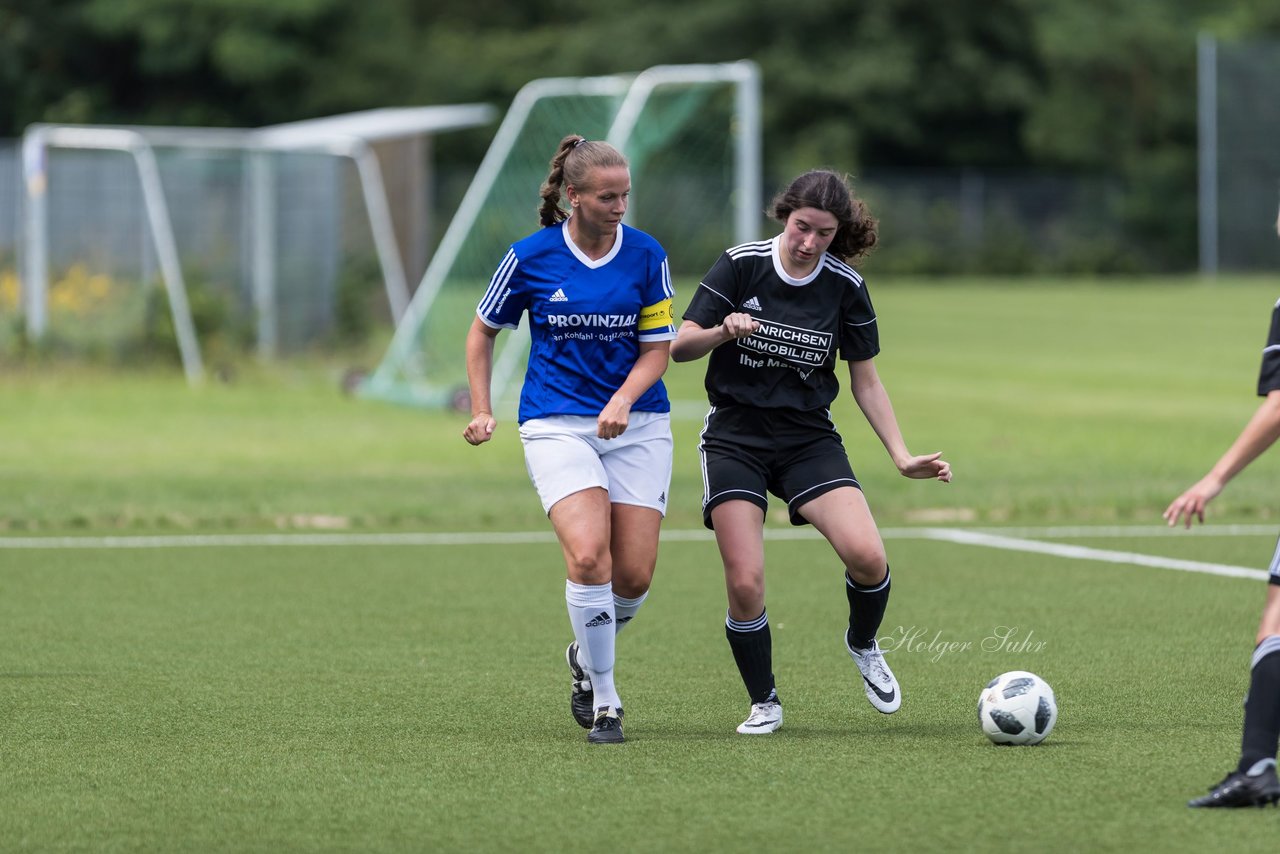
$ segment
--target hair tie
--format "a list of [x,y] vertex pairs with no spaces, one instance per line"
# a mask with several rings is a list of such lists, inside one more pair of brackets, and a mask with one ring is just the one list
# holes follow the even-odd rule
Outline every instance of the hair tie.
[[588,141],[585,137],[583,137],[579,139],[573,144],[575,149]]

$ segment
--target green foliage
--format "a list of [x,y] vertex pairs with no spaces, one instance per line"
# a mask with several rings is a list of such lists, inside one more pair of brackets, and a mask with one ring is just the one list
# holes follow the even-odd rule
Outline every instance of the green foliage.
[[362,256],[348,261],[339,276],[336,287],[336,302],[334,312],[334,333],[339,344],[350,345],[365,343],[375,331],[376,320],[380,316],[376,308],[385,302],[386,298],[381,276],[381,269],[376,258],[372,256]]
[[[955,467],[957,481],[944,487],[900,478],[846,391],[831,410],[881,525],[900,525],[936,512],[986,523],[1153,521],[1170,499],[1215,461],[1255,407],[1253,385],[1274,295],[1271,281],[990,279],[906,280],[867,271],[880,322],[883,354],[876,360],[911,448],[944,451]],[[313,360],[270,367],[241,364],[235,384],[186,388],[170,349],[146,363],[166,370],[118,375],[87,369],[0,370],[0,397],[6,401],[6,443],[0,443],[0,527],[61,531],[79,520],[93,528],[259,529],[300,514],[341,518],[353,529],[482,530],[491,525],[540,530],[546,519],[529,486],[512,413],[501,412],[495,441],[475,450],[461,441],[464,416],[361,402],[340,396],[343,363]],[[664,379],[675,407],[676,465],[668,520],[675,527],[699,527],[701,486],[696,442],[705,410],[704,362],[671,365]],[[1274,518],[1277,456],[1261,459],[1215,503],[1215,515],[1235,519]],[[693,283],[677,283],[678,301],[688,301]],[[460,353],[463,324],[451,346]]]
[[[118,122],[253,126],[376,106],[487,101],[502,105],[534,77],[612,73],[667,63],[754,59],[762,65],[765,90],[766,186],[771,189],[803,169],[824,164],[859,174],[889,168],[1021,168],[1071,173],[1115,182],[1129,195],[1118,226],[1144,263],[1185,270],[1192,265],[1195,183],[1195,38],[1202,30],[1230,39],[1280,36],[1280,12],[1265,0],[1166,0],[1140,4],[1117,0],[888,0],[859,4],[820,0],[795,7],[764,0],[660,0],[619,8],[548,0],[384,0],[287,0],[265,4],[251,0],[15,0],[0,10],[0,134],[16,135],[30,121]],[[441,163],[472,169],[489,137],[478,134],[440,140]]]
[[[203,278],[188,276],[186,283],[186,297],[192,325],[204,360],[215,366],[236,361],[246,354],[252,340],[252,332],[233,310],[230,297]],[[127,362],[180,364],[180,351],[167,289],[158,281],[145,289],[144,323],[136,336],[125,340],[122,348]]]

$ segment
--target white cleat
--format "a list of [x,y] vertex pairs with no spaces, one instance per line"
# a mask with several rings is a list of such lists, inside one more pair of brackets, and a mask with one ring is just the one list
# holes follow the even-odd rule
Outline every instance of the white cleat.
[[782,707],[775,694],[771,694],[770,698],[763,702],[753,704],[748,718],[736,728],[739,734],[766,734],[771,733],[779,729],[783,722],[783,712]]
[[861,673],[867,698],[873,707],[885,714],[890,714],[898,710],[901,704],[901,692],[897,681],[885,660],[883,652],[874,641],[870,649],[859,652],[850,645],[847,632],[843,634],[845,647]]

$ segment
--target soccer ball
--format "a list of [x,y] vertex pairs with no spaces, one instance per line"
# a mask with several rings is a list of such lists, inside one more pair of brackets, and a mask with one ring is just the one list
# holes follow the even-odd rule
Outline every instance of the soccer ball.
[[1057,705],[1054,693],[1049,684],[1035,674],[1024,671],[1010,671],[997,676],[982,690],[978,703],[978,719],[984,734],[995,744],[1036,744],[1044,740],[1053,729],[1057,716]]

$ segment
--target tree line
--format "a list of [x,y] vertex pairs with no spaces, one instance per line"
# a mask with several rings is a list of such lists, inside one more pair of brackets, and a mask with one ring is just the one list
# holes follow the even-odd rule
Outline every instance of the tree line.
[[[763,72],[766,172],[780,178],[817,163],[857,172],[869,168],[1029,169],[1112,178],[1129,189],[1132,228],[1149,231],[1185,263],[1194,249],[1196,166],[1196,35],[1206,31],[1224,40],[1280,37],[1280,3],[1263,0],[819,0],[794,5],[768,0],[655,0],[624,6],[564,0],[3,0],[0,10],[0,137],[17,136],[31,122],[116,123],[250,127],[380,106],[489,102],[504,108],[521,85],[536,77],[603,74],[638,70],[657,64],[754,59]],[[461,134],[439,140],[438,157],[475,163],[489,139],[481,134]]]

